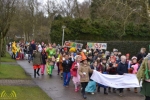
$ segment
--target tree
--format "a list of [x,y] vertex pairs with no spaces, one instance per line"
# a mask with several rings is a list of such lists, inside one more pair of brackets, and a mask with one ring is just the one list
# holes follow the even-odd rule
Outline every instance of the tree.
[[142,23],[146,23],[148,20],[147,11],[145,3],[145,0],[114,0],[92,0],[91,7],[91,18],[94,22],[95,21],[101,22],[98,20],[104,19],[104,24],[109,23],[112,21],[117,22],[119,24],[118,31],[119,29],[121,30],[117,32],[119,33],[114,34],[121,40],[124,35],[125,37],[126,33],[126,27],[128,24],[133,22],[137,24],[137,25]]
[[80,18],[86,19],[90,19],[90,8],[91,2],[89,1],[85,1],[81,4],[79,4],[80,16]]
[[[46,4],[46,9],[45,7],[48,17],[47,15],[48,19],[47,17],[48,21],[48,25],[49,29],[47,33],[48,33],[49,37],[48,35],[49,39],[48,37],[48,42],[51,42],[51,31],[52,23],[56,14],[58,14],[59,11],[58,10],[59,8],[57,7],[60,7],[58,3],[57,5],[54,1],[48,0]],[[46,34],[46,36],[47,36],[47,35]]]
[[5,37],[7,34],[10,27],[11,19],[12,21],[12,16],[14,15],[15,11],[15,5],[17,1],[18,0],[0,0],[0,44],[1,42],[0,47],[0,57],[1,55],[0,60],[1,63],[1,57],[4,56],[5,52],[5,49],[3,48],[6,48],[4,43],[5,39]]

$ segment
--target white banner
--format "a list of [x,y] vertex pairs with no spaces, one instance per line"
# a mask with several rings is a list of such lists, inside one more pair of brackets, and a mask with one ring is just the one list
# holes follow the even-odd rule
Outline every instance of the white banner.
[[94,70],[92,75],[91,78],[93,80],[98,83],[102,84],[103,85],[115,88],[131,88],[140,87],[139,82],[135,74],[131,74],[119,75],[114,75],[102,74],[99,72]]

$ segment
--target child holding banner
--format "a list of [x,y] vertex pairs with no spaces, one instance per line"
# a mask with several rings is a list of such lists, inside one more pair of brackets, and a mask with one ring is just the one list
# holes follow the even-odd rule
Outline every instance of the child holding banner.
[[[103,57],[102,60],[102,64],[101,62],[97,70],[98,71],[104,74],[108,74],[108,66],[110,65],[107,64],[106,57]],[[107,86],[101,85],[103,84],[98,84],[97,92],[100,92],[100,87],[103,87],[104,89],[104,94],[108,95],[107,90]]]
[[[139,65],[137,62],[137,57],[133,56],[132,58],[132,62],[131,66],[132,70],[132,74],[137,74],[138,69]],[[134,92],[137,93],[137,88],[134,88]]]
[[[118,64],[116,62],[116,57],[115,56],[111,56],[110,59],[108,71],[110,75],[116,75],[117,73],[117,68]],[[113,88],[113,92],[116,93],[116,90],[117,89]],[[109,87],[109,92],[111,92],[111,87]]]
[[[118,65],[117,69],[117,73],[120,75],[124,75],[124,74],[128,73],[128,64],[126,62],[126,56],[122,55],[124,56],[121,56],[121,61]],[[123,91],[123,88],[120,88],[119,91],[119,95],[122,96],[123,94],[122,95]]]
[[[94,93],[96,90],[96,82],[91,79],[90,80],[88,83],[87,88],[86,86],[85,91],[89,93],[94,94]],[[90,69],[97,70],[98,66],[98,65],[97,61],[94,61],[93,64],[92,63],[90,67],[92,68]],[[91,72],[89,76],[91,77],[92,76]]]

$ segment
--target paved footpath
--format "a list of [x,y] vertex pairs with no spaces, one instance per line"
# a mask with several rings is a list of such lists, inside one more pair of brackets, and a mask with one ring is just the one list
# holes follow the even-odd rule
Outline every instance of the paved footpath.
[[[27,73],[32,77],[34,82],[44,91],[54,100],[83,100],[81,96],[81,93],[80,92],[76,93],[74,91],[74,87],[72,81],[71,82],[69,88],[67,88],[63,87],[63,81],[59,78],[61,77],[57,75],[57,69],[55,68],[53,72],[53,75],[50,79],[46,73],[46,71],[44,76],[40,76],[36,78],[33,78],[33,72],[32,63],[28,63],[28,61],[26,60],[18,60],[17,63],[23,67],[23,68],[26,72]],[[132,91],[128,92],[125,89],[124,94],[124,96],[123,97],[119,97],[117,93],[116,94],[112,93],[109,93],[109,95],[104,95],[103,92],[103,88],[102,88],[100,93],[97,93],[93,95],[89,94],[87,94],[87,100],[144,100],[144,97],[138,93],[139,94],[134,93],[132,88]]]
[[21,80],[7,79],[0,79],[0,85],[5,86],[5,85],[10,86],[37,86],[33,80]]

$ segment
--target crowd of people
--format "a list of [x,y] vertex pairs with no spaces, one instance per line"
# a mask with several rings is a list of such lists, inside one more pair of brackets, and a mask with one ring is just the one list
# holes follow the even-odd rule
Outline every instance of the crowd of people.
[[[49,43],[48,45],[43,43],[36,43],[32,40],[29,44],[17,43],[13,42],[11,45],[12,49],[12,58],[15,59],[28,59],[29,64],[32,60],[34,72],[34,78],[38,77],[36,76],[44,75],[45,70],[50,77],[52,77],[54,67],[57,66],[58,70],[57,74],[63,79],[63,86],[67,88],[70,84],[70,80],[72,80],[74,84],[74,91],[77,92],[81,89],[81,92],[84,99],[86,99],[87,98],[85,93],[88,92],[92,94],[94,94],[96,90],[100,93],[100,88],[104,88],[104,94],[107,95],[112,92],[115,93],[118,91],[120,96],[124,95],[123,94],[123,88],[116,89],[112,87],[105,86],[102,84],[97,83],[93,81],[93,80],[89,78],[92,76],[93,70],[95,70],[103,74],[116,75],[123,75],[128,73],[133,74],[137,74],[137,78],[138,78],[140,82],[142,77],[143,81],[143,86],[141,89],[141,93],[147,98],[144,100],[150,100],[150,58],[149,54],[146,53],[146,49],[142,47],[140,53],[132,57],[131,58],[129,53],[125,54],[127,55],[122,55],[117,49],[113,49],[113,51],[111,52],[103,50],[97,49],[88,49],[90,48],[82,49],[77,49],[73,47],[63,47],[57,46],[54,42],[53,44]],[[134,90],[135,94],[139,92],[135,86]],[[130,88],[127,88],[127,91],[130,91]],[[10,49],[9,44],[8,46],[8,50]]]

